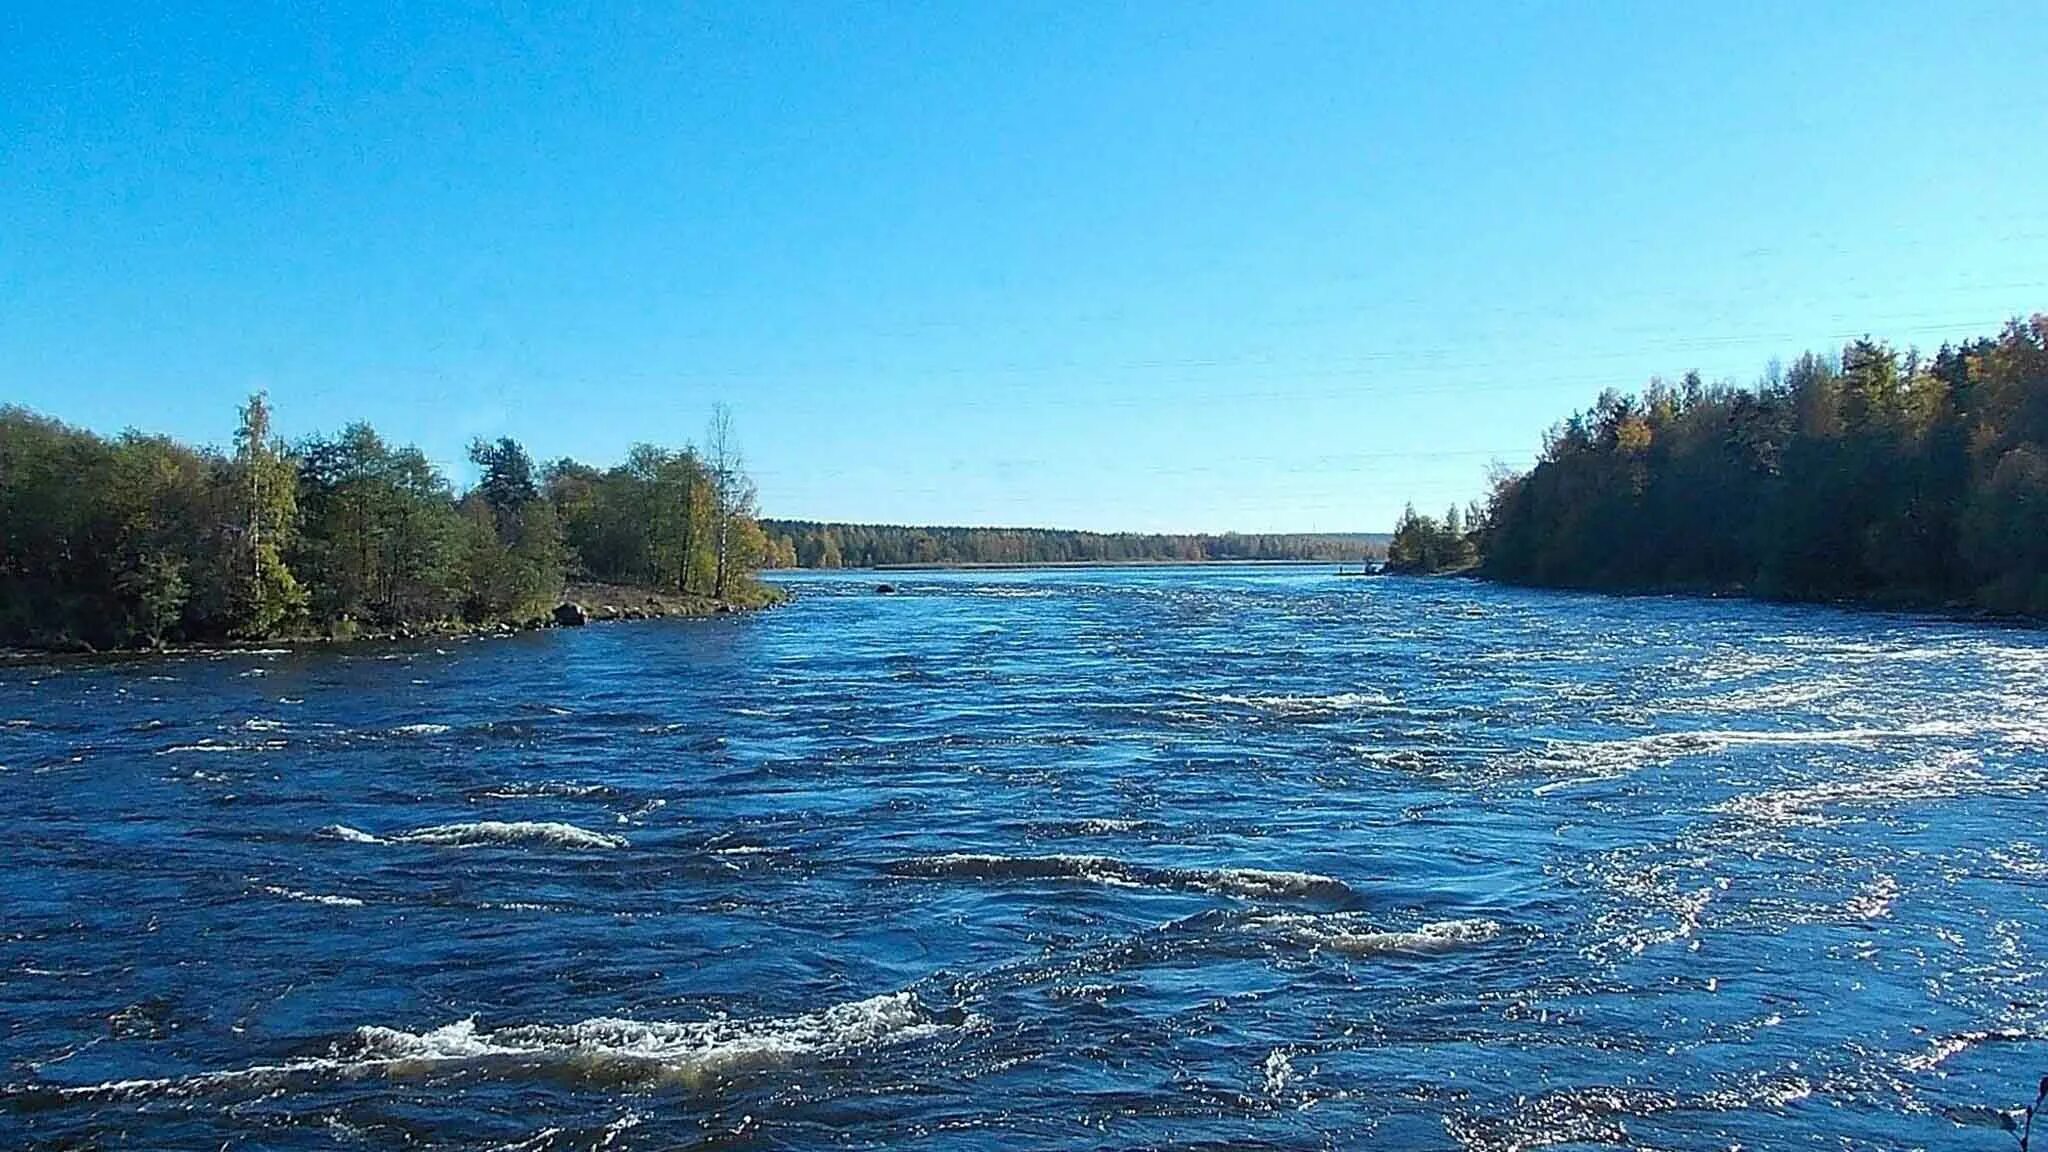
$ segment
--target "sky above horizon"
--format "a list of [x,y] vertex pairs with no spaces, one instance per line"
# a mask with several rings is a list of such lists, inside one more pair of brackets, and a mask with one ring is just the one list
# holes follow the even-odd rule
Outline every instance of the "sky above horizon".
[[730,404],[767,515],[790,518],[1140,530],[1385,531],[1407,500],[1431,510],[1482,495],[1488,463],[1529,464],[1544,429],[1600,392],[1688,372],[1749,383],[1769,362],[1866,333],[1930,349],[2048,305],[2048,23],[2037,4],[900,4],[398,7],[183,4],[22,5],[0,15],[0,399],[108,433],[126,427],[223,444],[247,392],[268,389],[283,433],[294,437],[366,420],[469,481],[468,440],[512,435],[539,457],[616,463],[632,443],[699,439],[714,401]]

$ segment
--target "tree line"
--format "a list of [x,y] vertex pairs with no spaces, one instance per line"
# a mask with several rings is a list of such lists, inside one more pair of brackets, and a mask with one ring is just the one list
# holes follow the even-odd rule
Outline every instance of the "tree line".
[[769,519],[762,522],[775,564],[786,568],[862,568],[907,565],[1245,561],[1253,560],[1355,563],[1379,557],[1385,537],[1371,534],[1160,534],[1108,533],[1028,528],[898,526]]
[[416,447],[391,445],[366,423],[288,444],[274,434],[268,399],[259,393],[243,407],[229,453],[132,431],[108,438],[14,407],[0,407],[0,644],[105,648],[185,641],[352,634],[358,630],[529,619],[552,608],[570,580],[593,580],[721,599],[754,597],[753,571],[771,559],[725,408],[717,408],[703,448],[636,446],[621,465],[605,470],[565,459],[539,466],[515,440],[477,441],[469,449],[481,479],[462,493]]
[[1477,533],[1466,526],[1483,524],[1484,516],[1476,506],[1463,513],[1453,504],[1441,519],[1417,512],[1411,503],[1404,510],[1387,547],[1386,570],[1397,573],[1428,573],[1465,570],[1475,565],[1478,553]]
[[1830,355],[1804,354],[1787,368],[1774,365],[1752,387],[1704,383],[1695,372],[1672,384],[1656,380],[1634,395],[1609,391],[1550,431],[1530,472],[1497,474],[1489,502],[1457,530],[1488,576],[1510,582],[1600,589],[1726,591],[1781,598],[1969,608],[2048,616],[2048,314],[2010,322],[1996,335],[1944,346],[1930,357],[1865,337]]

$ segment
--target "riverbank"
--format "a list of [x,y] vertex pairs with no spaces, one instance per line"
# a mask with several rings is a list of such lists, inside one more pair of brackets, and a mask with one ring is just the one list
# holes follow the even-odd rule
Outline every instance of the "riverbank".
[[588,582],[571,583],[565,590],[564,603],[577,605],[584,610],[590,623],[681,617],[687,618],[734,614],[764,609],[784,602],[791,596],[787,590],[756,580],[722,598],[638,586]]
[[1516,588],[1585,593],[1628,598],[1654,598],[1667,597],[1698,600],[1741,601],[1766,604],[1815,606],[1862,612],[1902,614],[1963,623],[1990,624],[2038,629],[2048,625],[2048,615],[2001,610],[1966,601],[1894,592],[1875,592],[1861,596],[1824,597],[1769,593],[1740,586],[1687,582],[1650,585],[1608,585],[1523,581],[1488,573],[1483,565],[1411,575],[1455,576]]
[[224,638],[161,644],[103,648],[59,637],[49,642],[0,646],[0,656],[17,657],[44,655],[121,655],[173,654],[200,651],[225,651],[500,634],[629,621],[702,618],[756,612],[788,601],[790,592],[752,579],[723,598],[638,586],[572,581],[554,608],[517,617],[477,621],[442,619],[378,626],[360,626],[348,620],[326,630],[289,632],[259,638]]

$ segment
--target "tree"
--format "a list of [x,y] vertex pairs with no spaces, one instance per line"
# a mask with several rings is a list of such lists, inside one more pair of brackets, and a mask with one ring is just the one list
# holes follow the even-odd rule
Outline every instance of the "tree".
[[530,619],[555,603],[569,572],[691,591],[713,586],[732,596],[753,566],[794,561],[785,536],[772,540],[751,515],[753,496],[727,432],[720,485],[694,450],[636,446],[624,465],[602,471],[567,460],[548,465],[543,493],[524,448],[508,438],[471,445],[482,476],[475,490],[459,498],[417,447],[392,447],[366,424],[350,425],[335,437],[309,436],[290,452],[276,439],[268,398],[259,392],[241,408],[231,455],[132,432],[112,440],[9,406],[0,406],[0,644],[101,648],[185,639],[260,638],[297,634],[312,626],[343,636],[365,623],[388,627],[436,623],[457,614],[474,621]]
[[259,391],[240,409],[241,421],[236,431],[233,470],[236,498],[234,524],[240,535],[232,584],[236,634],[253,637],[272,636],[304,610],[307,598],[282,558],[296,523],[296,480],[294,469],[272,437],[270,410],[266,394]]
[[1570,417],[1549,439],[1534,469],[1495,484],[1481,536],[1486,573],[1504,580],[1591,587],[1730,589],[1798,599],[1856,599],[1908,604],[1971,604],[2003,611],[2048,614],[2048,384],[2048,316],[2010,322],[1999,336],[1943,348],[1930,358],[1867,338],[1850,342],[1837,357],[1807,353],[1781,373],[1774,364],[1752,388],[1688,383],[1675,392],[1652,382],[1640,399],[1605,393],[1590,412]]
[[510,526],[521,508],[539,497],[539,491],[535,484],[532,461],[522,446],[508,436],[492,442],[476,438],[469,447],[469,459],[483,471],[477,489],[496,518],[501,539],[509,537]]
[[1465,567],[1472,561],[1473,545],[1460,510],[1453,504],[1442,521],[1417,513],[1412,504],[1405,507],[1387,550],[1387,566],[1390,571],[1412,574],[1424,574]]
[[731,410],[721,402],[714,406],[705,444],[705,456],[712,486],[715,545],[715,575],[712,592],[714,599],[725,599],[732,564],[731,535],[736,519],[752,514],[753,490],[742,469],[742,460],[733,431]]
[[390,449],[367,424],[355,424],[333,440],[311,437],[297,448],[302,519],[299,546],[291,558],[293,567],[312,585],[315,619],[344,627],[359,619],[388,624],[448,616],[461,600],[461,583],[454,555],[459,531],[447,482],[416,448]]

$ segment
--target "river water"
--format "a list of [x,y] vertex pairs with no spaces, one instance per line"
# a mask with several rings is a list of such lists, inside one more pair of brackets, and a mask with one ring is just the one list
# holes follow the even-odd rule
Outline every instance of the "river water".
[[637,623],[442,643],[0,665],[0,1147],[183,1149],[1155,1148],[2009,1148],[1984,1108],[2024,1103],[2048,1062],[2048,636],[2028,631],[1817,608],[1673,599],[1614,599],[1290,568],[908,574],[889,597],[858,575],[793,577],[794,603],[752,618]]

